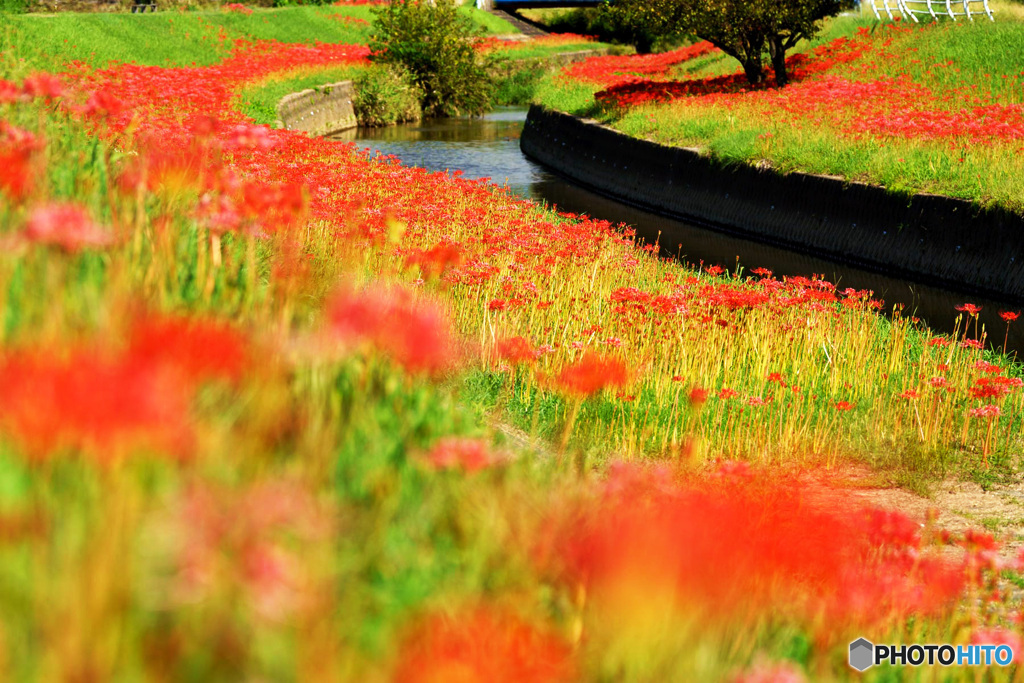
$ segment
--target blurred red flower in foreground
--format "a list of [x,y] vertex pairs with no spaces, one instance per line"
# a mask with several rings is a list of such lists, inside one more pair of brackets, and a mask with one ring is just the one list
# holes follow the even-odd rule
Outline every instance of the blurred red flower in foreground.
[[415,301],[407,290],[375,288],[359,292],[349,290],[338,292],[328,306],[327,314],[333,333],[345,343],[356,345],[366,343],[387,355],[410,371],[437,374],[449,369],[457,363],[460,353],[447,316],[437,305],[428,301]]
[[676,481],[669,469],[650,470],[622,465],[615,467],[599,494],[571,511],[560,509],[537,551],[539,562],[571,585],[589,583],[591,595],[614,608],[628,610],[651,601],[672,601],[681,610],[729,619],[739,614],[802,618],[840,630],[847,625],[935,612],[950,605],[964,587],[963,569],[922,555],[919,535],[906,530],[917,527],[897,513],[880,515],[855,508],[837,510],[835,502],[796,484],[776,483],[754,476],[724,476]]
[[432,466],[439,469],[456,468],[461,468],[470,473],[487,467],[494,463],[495,458],[489,451],[488,444],[480,439],[453,437],[446,437],[439,440],[426,456],[426,461]]
[[188,409],[197,382],[216,378],[238,380],[248,365],[248,344],[240,332],[213,320],[155,316],[140,319],[129,330],[129,344],[118,353],[85,344],[61,354],[49,349],[0,353],[0,426],[14,437],[32,456],[40,457],[62,448],[79,449],[104,462],[130,449],[149,449],[185,456],[193,444]]
[[406,639],[393,679],[397,683],[544,683],[575,680],[575,669],[570,649],[560,638],[532,627],[513,615],[480,608],[468,613],[432,616],[419,625]]
[[74,253],[84,248],[106,246],[114,242],[112,233],[94,222],[85,208],[74,204],[54,203],[35,208],[30,214],[23,235],[31,242],[55,246],[69,253]]
[[564,392],[583,397],[591,395],[605,388],[614,386],[621,387],[627,384],[629,377],[624,363],[619,359],[588,352],[577,362],[564,368],[555,379],[556,386]]
[[309,490],[298,484],[285,481],[257,483],[241,491],[202,485],[192,487],[183,498],[175,521],[182,529],[174,536],[182,538],[182,545],[176,559],[177,575],[171,599],[190,602],[207,598],[219,590],[233,594],[241,588],[241,597],[260,617],[276,620],[287,618],[299,607],[310,577],[298,554],[305,545],[330,536],[331,517]]
[[132,328],[130,335],[130,351],[138,358],[172,367],[190,381],[210,378],[239,380],[248,365],[249,353],[247,342],[240,332],[218,321],[180,316],[141,318]]
[[756,660],[751,668],[737,675],[732,679],[732,683],[803,683],[806,679],[796,665],[792,662],[785,661],[781,662],[774,662],[764,659]]
[[529,341],[521,336],[516,336],[499,341],[496,347],[497,353],[500,358],[512,364],[531,363],[535,361],[537,357],[537,352]]
[[[35,187],[35,171],[33,167],[33,159],[35,154],[43,149],[44,145],[36,136],[29,132],[11,125],[0,119],[0,190],[6,193],[11,200],[19,202],[25,199]],[[3,100],[3,96],[0,92],[0,104]]]
[[139,362],[133,357],[105,357],[92,349],[79,349],[63,355],[48,351],[18,353],[0,357],[0,423],[32,456],[39,457],[61,448],[83,449],[101,461],[114,459],[122,449],[143,448],[160,450],[182,455],[187,452],[191,439],[188,417],[188,394],[184,385],[171,376]]

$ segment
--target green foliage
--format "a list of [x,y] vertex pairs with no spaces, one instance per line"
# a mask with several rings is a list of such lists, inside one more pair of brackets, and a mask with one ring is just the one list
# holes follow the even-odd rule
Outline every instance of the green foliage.
[[0,0],[0,14],[11,13],[21,13],[27,11],[27,2],[24,0]]
[[604,19],[603,23],[611,28],[623,42],[634,45],[639,53],[651,53],[657,41],[677,41],[684,37],[687,31],[679,20],[680,0],[618,0],[602,6],[599,10]]
[[373,127],[405,122],[418,121],[422,116],[420,101],[423,94],[415,84],[409,71],[397,64],[381,64],[362,71],[354,82],[355,95],[353,105],[360,125]]
[[785,64],[785,54],[801,40],[813,38],[820,28],[820,20],[838,13],[845,3],[841,0],[786,0],[779,2],[739,0],[618,0],[607,9],[622,26],[633,27],[638,51],[650,46],[657,37],[674,37],[690,34],[708,41],[740,62],[749,81],[753,84],[764,82],[763,59],[766,54],[770,56],[777,83],[781,85],[788,81]]
[[401,65],[407,69],[423,94],[422,108],[427,115],[438,116],[478,115],[488,110],[492,102],[493,85],[475,49],[475,42],[480,32],[464,15],[459,13],[452,0],[438,0],[432,3],[422,0],[399,0],[374,9],[375,25],[369,44],[378,62]]

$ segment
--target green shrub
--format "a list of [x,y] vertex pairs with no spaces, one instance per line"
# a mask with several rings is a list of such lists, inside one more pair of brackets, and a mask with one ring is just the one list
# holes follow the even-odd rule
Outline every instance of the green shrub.
[[359,124],[363,126],[384,126],[403,122],[418,121],[422,116],[421,104],[422,92],[415,84],[409,71],[400,65],[382,64],[367,69],[354,79],[355,94],[353,104]]
[[369,43],[375,61],[404,66],[411,74],[414,82],[422,91],[422,107],[425,114],[434,116],[480,115],[491,107],[493,85],[474,47],[480,32],[466,16],[459,12],[452,0],[396,0],[374,9],[375,27]]

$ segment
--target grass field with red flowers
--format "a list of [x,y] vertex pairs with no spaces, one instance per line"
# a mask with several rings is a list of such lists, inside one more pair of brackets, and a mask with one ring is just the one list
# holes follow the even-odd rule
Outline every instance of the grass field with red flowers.
[[783,172],[798,170],[884,185],[898,192],[930,192],[1023,210],[1024,204],[1019,140],[1024,130],[1024,69],[1018,56],[1024,48],[1024,24],[1014,6],[997,6],[996,22],[878,23],[867,8],[861,16],[843,16],[830,21],[815,42],[801,46],[787,60],[794,79],[789,87],[750,88],[736,62],[705,42],[660,55],[611,57],[568,68],[546,81],[538,99],[554,109],[593,116],[633,136],[678,146],[695,147],[727,163],[740,162],[772,167]]
[[[365,6],[143,15],[5,17],[0,58],[0,679],[16,681],[824,681],[860,678],[845,663],[848,643],[861,635],[876,643],[1010,644],[1021,657],[1022,558],[1013,523],[949,529],[951,510],[915,515],[874,507],[847,485],[852,469],[920,491],[967,481],[1000,488],[1020,481],[1022,366],[991,350],[1005,331],[979,329],[974,304],[964,302],[956,335],[937,335],[862,291],[842,290],[815,277],[777,278],[764,268],[729,276],[717,265],[694,272],[635,242],[629,228],[544,208],[488,183],[408,167],[342,143],[257,124],[246,112],[290,79],[334,76],[368,64]],[[1009,680],[1023,676],[1014,665],[940,670],[875,667],[867,680]],[[600,73],[601,58],[570,67],[573,74]],[[636,65],[653,72],[675,57],[654,56]]]

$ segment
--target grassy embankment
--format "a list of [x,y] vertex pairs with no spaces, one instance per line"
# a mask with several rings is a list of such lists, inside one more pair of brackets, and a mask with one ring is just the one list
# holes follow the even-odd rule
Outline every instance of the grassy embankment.
[[[741,79],[713,80],[739,71],[734,61],[717,52],[637,77],[650,79],[651,84],[622,87],[632,68],[627,61],[598,74],[570,73],[548,79],[537,100],[559,110],[596,116],[628,134],[674,145],[697,147],[726,162],[768,163],[782,171],[800,170],[880,184],[899,192],[935,192],[988,204],[997,203],[1019,210],[1024,207],[1019,136],[1024,124],[1019,108],[1022,101],[1022,68],[1018,56],[1024,48],[1024,25],[1011,5],[997,6],[997,21],[926,23],[920,25],[877,23],[871,15],[831,19],[819,38],[797,50],[811,57],[805,66],[814,72],[783,89],[748,91]],[[846,44],[832,44],[843,37]]]
[[[920,480],[953,469],[988,481],[1017,473],[1022,412],[1018,366],[978,348],[973,324],[954,339],[934,338],[904,317],[886,322],[863,293],[836,294],[825,283],[718,277],[654,258],[597,221],[557,215],[478,184],[365,159],[343,145],[247,126],[235,109],[237,93],[278,73],[361,63],[365,52],[276,45],[243,52],[212,68],[117,67],[102,75],[78,70],[62,96],[52,82],[23,80],[38,64],[59,62],[18,29],[5,49],[2,77],[16,82],[17,98],[4,96],[0,180],[0,491],[0,654],[0,674],[11,680],[368,680],[729,680],[748,673],[847,681],[846,644],[860,634],[878,642],[968,642],[1018,638],[1017,598],[1002,595],[980,610],[996,573],[986,536],[961,538],[967,562],[943,567],[928,556],[942,537],[896,515],[870,514],[794,482],[766,482],[762,468],[829,465],[857,456]],[[883,681],[918,673],[884,667],[867,674]],[[197,42],[190,60],[225,47],[213,39]],[[972,681],[975,672],[956,668],[948,675]]]

